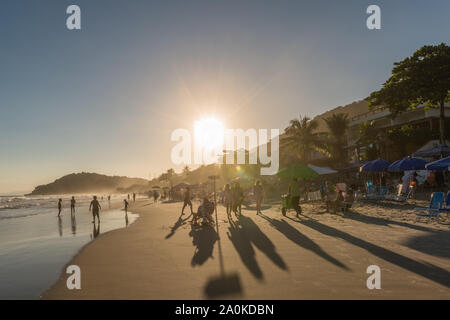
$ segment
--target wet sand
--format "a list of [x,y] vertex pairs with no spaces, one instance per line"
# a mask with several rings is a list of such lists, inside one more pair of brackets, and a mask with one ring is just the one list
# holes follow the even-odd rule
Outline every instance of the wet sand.
[[[140,200],[129,209],[141,216],[130,228],[111,231],[86,246],[70,263],[80,266],[82,275],[82,290],[67,290],[66,285],[67,275],[62,274],[60,278],[44,295],[43,299],[203,299],[214,298],[237,299],[450,299],[450,229],[448,224],[415,222],[414,205],[426,205],[422,202],[407,205],[387,203],[374,204],[363,202],[356,204],[350,213],[327,214],[322,204],[304,204],[302,218],[296,218],[293,211],[288,212],[287,218],[282,216],[278,205],[264,208],[262,216],[257,216],[255,209],[243,210],[243,216],[230,224],[227,220],[224,207],[218,206],[219,235],[214,228],[192,228],[185,215],[180,218],[182,203],[153,204],[148,200]],[[381,290],[369,290],[365,284],[369,275],[365,271],[370,264],[381,268]]]

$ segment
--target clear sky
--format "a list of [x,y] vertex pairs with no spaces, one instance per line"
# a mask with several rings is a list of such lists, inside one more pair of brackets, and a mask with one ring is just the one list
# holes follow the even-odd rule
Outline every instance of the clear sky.
[[[450,43],[450,0],[340,1],[188,0],[143,1],[131,0],[35,0],[2,0],[0,7],[0,193],[15,191],[30,191],[35,185],[49,182],[68,173],[86,171],[148,178],[150,174],[158,174],[173,166],[170,160],[170,133],[177,128],[191,129],[195,120],[213,114],[231,128],[284,128],[292,118],[302,115],[314,116],[332,108],[365,98],[371,91],[378,89],[390,73],[393,62],[401,60],[425,44]],[[66,30],[66,9],[71,3],[81,6],[82,31]],[[381,6],[382,29],[371,31],[366,28],[366,9],[371,3]]]

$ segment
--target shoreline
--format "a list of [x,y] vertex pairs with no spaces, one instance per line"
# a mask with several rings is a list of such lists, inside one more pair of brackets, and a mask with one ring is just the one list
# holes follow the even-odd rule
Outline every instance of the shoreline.
[[[73,260],[79,255],[81,254],[85,247],[86,247],[105,236],[105,235],[115,231],[125,229],[135,224],[139,219],[139,214],[135,213],[137,215],[136,219],[127,226],[106,231],[95,238],[90,240],[79,248],[76,253],[74,253],[66,263],[62,266],[58,276],[57,280],[48,287],[42,291],[36,299],[37,300],[42,300],[49,290],[51,290],[65,273],[65,271],[69,265],[71,265]],[[107,209],[102,211],[123,210],[122,200],[118,200],[114,202],[111,202],[111,206]],[[130,210],[127,211],[130,213],[134,213]],[[137,199],[136,203],[137,202],[141,199]]]
[[[448,225],[412,223],[413,214],[408,208],[400,216],[398,207],[386,208],[364,203],[348,216],[324,213],[319,205],[305,205],[304,216],[298,220],[292,212],[283,218],[276,206],[263,211],[263,215],[257,216],[253,210],[244,210],[239,229],[234,229],[229,225],[223,208],[219,205],[219,239],[213,229],[193,229],[187,221],[188,215],[180,216],[182,203],[167,203],[150,205],[150,201],[143,201],[129,211],[139,214],[140,218],[129,230],[117,229],[86,245],[69,263],[80,265],[82,276],[81,290],[66,290],[64,274],[42,295],[41,299],[144,299],[195,300],[220,298],[233,299],[308,299],[341,299],[450,299],[450,250],[447,245],[450,241],[450,230]],[[382,290],[367,290],[366,285],[366,267],[373,264],[379,265],[383,272]],[[222,296],[219,279],[237,280],[240,289]]]

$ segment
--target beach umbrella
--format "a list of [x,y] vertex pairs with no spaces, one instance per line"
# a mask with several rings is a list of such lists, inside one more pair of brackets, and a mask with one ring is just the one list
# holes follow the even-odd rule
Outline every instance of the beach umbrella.
[[387,169],[388,171],[393,172],[400,172],[410,170],[424,170],[427,162],[425,160],[418,158],[407,157],[400,160],[398,160],[391,164]]
[[160,189],[160,186],[154,185],[156,186],[151,187],[154,189]]
[[360,171],[369,172],[382,172],[386,170],[391,163],[391,162],[385,160],[379,159],[375,160],[370,161],[362,166],[361,165]]
[[433,162],[431,162],[425,165],[425,168],[428,170],[443,171],[449,171],[450,169],[450,157],[447,157]]
[[311,169],[313,170],[320,175],[322,175],[338,173],[338,171],[332,169],[327,167],[320,167],[309,164],[307,166]]
[[281,177],[282,178],[314,178],[318,176],[319,176],[319,174],[308,166],[303,164],[298,163],[281,169],[277,172],[277,176]]
[[413,154],[414,157],[443,157],[450,156],[450,147],[442,144],[424,150],[418,151],[414,153]]
[[361,162],[354,163],[347,166],[341,169],[339,169],[339,172],[343,172],[358,171],[361,169],[359,168],[368,162],[366,161],[359,161]]

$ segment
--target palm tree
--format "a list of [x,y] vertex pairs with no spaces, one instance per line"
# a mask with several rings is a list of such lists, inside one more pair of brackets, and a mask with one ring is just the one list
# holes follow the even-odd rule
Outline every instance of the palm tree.
[[325,118],[324,120],[330,132],[328,136],[329,136],[329,140],[327,146],[329,152],[334,161],[338,163],[345,163],[347,159],[347,155],[345,149],[347,142],[346,134],[349,124],[348,114],[344,113],[337,113],[328,118]]
[[285,130],[285,135],[282,139],[281,144],[288,152],[284,152],[285,157],[294,156],[294,158],[299,159],[307,163],[311,158],[312,151],[325,152],[325,147],[322,139],[321,138],[321,134],[317,133],[318,123],[306,116],[300,118],[291,120],[289,126]]
[[380,157],[380,150],[379,146],[383,140],[383,135],[382,131],[375,126],[375,122],[373,121],[367,121],[359,123],[359,134],[358,145],[365,148],[364,156],[365,160],[373,160]]

